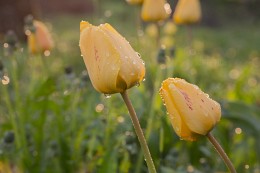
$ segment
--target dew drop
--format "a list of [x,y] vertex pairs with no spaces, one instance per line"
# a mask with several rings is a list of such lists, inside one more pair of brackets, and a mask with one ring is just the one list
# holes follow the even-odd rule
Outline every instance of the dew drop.
[[82,53],[80,56],[83,57]]
[[8,76],[4,75],[1,81],[3,85],[5,85],[9,84],[10,80]]
[[142,61],[142,64],[145,65],[145,63],[146,62]]
[[137,55],[140,59],[141,57],[140,53],[136,52]]
[[142,82],[143,80],[143,83],[146,79],[147,78],[143,78]]
[[105,98],[108,98],[106,99],[111,98],[111,95],[109,94],[104,94]]

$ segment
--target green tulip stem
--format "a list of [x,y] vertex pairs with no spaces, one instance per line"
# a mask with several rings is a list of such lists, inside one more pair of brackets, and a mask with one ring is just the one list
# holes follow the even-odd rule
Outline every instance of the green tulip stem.
[[192,49],[192,44],[193,36],[192,29],[191,25],[187,25],[189,26],[186,26],[187,32],[187,39],[190,52]]
[[217,151],[222,159],[223,159],[224,162],[229,169],[231,173],[236,173],[236,171],[231,161],[221,146],[215,138],[211,133],[208,133],[207,136],[209,140]]
[[151,155],[143,133],[138,119],[136,113],[128,96],[127,91],[125,91],[121,93],[121,95],[128,109],[133,125],[142,149],[144,153],[145,160],[147,164],[148,169],[150,173],[156,173],[156,171]]
[[157,21],[156,25],[158,33],[157,32],[156,43],[156,47],[159,48],[161,47],[161,42],[160,44],[161,38],[160,40],[161,32],[160,23],[158,22]]

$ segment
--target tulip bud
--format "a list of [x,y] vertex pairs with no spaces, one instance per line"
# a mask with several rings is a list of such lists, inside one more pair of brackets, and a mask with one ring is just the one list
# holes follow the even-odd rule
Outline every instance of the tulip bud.
[[128,4],[135,5],[142,4],[143,2],[143,0],[126,0]]
[[35,30],[35,32],[30,31],[32,32],[27,33],[28,35],[28,43],[29,51],[33,54],[42,53],[47,50],[51,50],[53,47],[53,41],[49,32],[47,28],[42,22],[38,21],[34,21],[33,23]]
[[219,104],[215,101],[209,98],[209,96],[203,92],[195,85],[189,83],[182,79],[176,78],[169,78],[162,82],[162,85],[160,89],[160,94],[163,100],[169,115],[171,123],[175,131],[180,138],[186,140],[191,141],[195,141],[198,137],[202,135],[206,135],[212,130],[216,123],[220,120],[221,116],[221,108]]
[[176,7],[173,17],[174,22],[177,24],[190,24],[199,22],[201,18],[201,8],[199,0],[179,0]]
[[163,30],[164,34],[169,35],[173,35],[177,32],[177,28],[175,24],[172,22],[167,22],[163,28]]
[[119,93],[124,91],[132,87],[142,81],[144,77],[145,73],[145,69],[143,61],[140,58],[138,53],[134,51],[129,42],[118,33],[111,25],[107,24],[102,24],[98,26],[94,26],[87,22],[83,21],[80,24],[80,39],[79,44],[82,55],[92,84],[96,90],[102,93],[107,94]]
[[142,7],[141,16],[144,21],[157,21],[164,20],[169,17],[170,13],[171,13],[171,9],[169,4],[164,1],[166,0],[144,0],[143,6]]

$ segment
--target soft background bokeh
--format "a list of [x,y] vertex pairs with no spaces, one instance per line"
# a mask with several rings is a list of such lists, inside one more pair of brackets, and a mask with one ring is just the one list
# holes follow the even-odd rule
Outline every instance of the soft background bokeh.
[[[197,85],[222,105],[222,119],[212,132],[222,145],[233,162],[239,173],[260,173],[260,12],[260,0],[201,0],[202,14],[202,19],[200,23],[190,26],[180,26],[172,25],[171,17],[167,22],[160,23],[160,41],[158,37],[158,25],[154,23],[144,23],[140,18],[141,6],[128,5],[124,0],[77,0],[73,1],[65,0],[0,0],[0,75],[2,83],[0,85],[0,172],[57,173],[107,173],[122,172],[139,173],[148,172],[126,108],[119,94],[112,95],[109,99],[94,90],[89,80],[84,63],[79,50],[79,24],[81,20],[86,20],[96,25],[107,22],[116,28],[130,43],[135,50],[141,54],[142,58],[146,63],[146,79],[139,87],[135,87],[129,91],[145,134],[158,171],[162,173],[209,172],[228,172],[224,164],[208,141],[204,138],[194,143],[179,140],[170,124],[158,93],[159,84],[167,77],[180,77]],[[29,55],[24,30],[24,17],[31,13],[34,18],[43,21],[50,30],[54,40],[55,46],[50,54],[40,55]],[[174,13],[177,1],[169,1]],[[9,30],[13,30],[17,37],[11,35]],[[10,79],[9,84],[6,76]]]

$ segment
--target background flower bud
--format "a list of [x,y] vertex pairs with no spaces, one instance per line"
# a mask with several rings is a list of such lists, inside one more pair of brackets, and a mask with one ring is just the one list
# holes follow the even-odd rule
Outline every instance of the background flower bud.
[[219,104],[215,101],[209,98],[209,96],[203,92],[196,86],[185,81],[185,80],[177,78],[169,78],[162,82],[162,85],[160,89],[160,94],[164,102],[166,107],[169,114],[170,120],[175,131],[179,137],[185,140],[193,141],[197,139],[199,136],[208,134],[220,119],[221,115],[221,108]]
[[30,53],[34,54],[41,53],[42,53],[47,50],[51,50],[53,47],[53,41],[49,31],[48,30],[46,26],[42,22],[38,21],[35,20],[33,23],[35,30],[35,32],[33,32],[31,31],[28,35],[28,45]]
[[96,90],[102,93],[109,94],[117,93],[122,92],[138,83],[143,80],[145,73],[145,69],[143,61],[140,58],[138,53],[134,51],[129,42],[118,33],[111,25],[107,24],[102,24],[98,26],[94,26],[86,22],[82,21],[80,25],[80,31],[81,29],[79,45],[81,52],[91,80],[92,84]]
[[141,18],[145,21],[157,21],[164,20],[169,17],[170,13],[171,13],[171,9],[169,4],[164,1],[166,0],[144,0],[141,13]]
[[201,18],[201,10],[200,1],[198,0],[179,0],[176,7],[173,17],[174,22],[177,24],[190,24],[199,22]]

